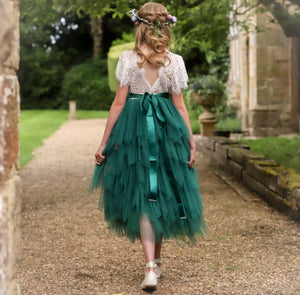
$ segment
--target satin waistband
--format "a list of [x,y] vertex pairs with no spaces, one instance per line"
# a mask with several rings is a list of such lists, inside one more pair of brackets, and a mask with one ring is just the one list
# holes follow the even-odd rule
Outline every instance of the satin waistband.
[[167,99],[169,99],[169,95],[170,96],[168,92],[164,92],[156,94],[151,94],[147,92],[143,94],[140,94],[130,93],[128,96],[129,99],[142,99],[146,96],[154,97],[156,98],[161,97]]

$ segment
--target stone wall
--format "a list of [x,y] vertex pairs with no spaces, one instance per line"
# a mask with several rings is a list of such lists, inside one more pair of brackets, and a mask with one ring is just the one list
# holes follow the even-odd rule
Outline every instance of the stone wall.
[[[300,100],[298,96],[298,82],[293,82],[299,74],[297,66],[298,59],[295,41],[291,38],[287,38],[278,24],[270,22],[273,16],[269,13],[260,13],[256,14],[254,9],[245,14],[238,17],[241,22],[246,20],[250,25],[250,31],[247,32],[236,26],[231,28],[229,37],[230,43],[230,54],[231,64],[228,84],[229,102],[237,106],[242,120],[242,129],[249,132],[250,135],[258,136],[262,136],[294,133],[299,131],[299,124],[296,123],[299,119],[298,106]],[[259,33],[255,27],[262,29]]]
[[219,137],[201,137],[196,139],[197,149],[207,155],[211,162],[219,166],[223,169],[232,174],[244,184],[252,190],[256,192],[267,202],[279,210],[289,215],[294,219],[300,221],[300,175],[296,173],[293,169],[288,169],[276,163],[275,161],[265,158],[263,154],[252,151],[246,146],[240,144],[230,139]]
[[291,113],[291,103],[289,79],[289,46],[291,39],[286,37],[278,24],[274,24],[269,21],[272,17],[269,13],[257,14],[256,19],[257,26],[262,28],[265,27],[265,31],[257,33],[253,37],[252,48],[250,47],[253,57],[250,61],[250,67],[252,64],[253,72],[250,68],[250,75],[249,111],[248,128],[251,134],[259,136],[293,133],[290,125]]
[[19,227],[21,211],[21,190],[19,172],[19,135],[18,126],[20,102],[18,77],[16,75],[19,64],[19,29],[18,25],[19,19],[18,0],[0,0],[0,102],[0,294],[6,294],[13,295],[20,294],[20,288],[13,278],[15,267],[16,258],[18,254],[19,232]]

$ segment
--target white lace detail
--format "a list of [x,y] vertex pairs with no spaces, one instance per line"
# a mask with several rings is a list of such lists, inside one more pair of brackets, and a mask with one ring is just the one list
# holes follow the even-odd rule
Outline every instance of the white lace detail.
[[158,74],[158,77],[155,83],[151,86],[145,78],[145,68],[139,68],[137,64],[137,54],[133,51],[124,51],[121,55],[118,62],[116,70],[116,77],[119,82],[121,87],[128,85],[130,93],[142,94],[146,92],[154,94],[165,92],[172,92],[178,94],[184,89],[188,88],[188,77],[183,58],[179,55],[169,52],[168,53],[171,62],[164,66],[160,67]]

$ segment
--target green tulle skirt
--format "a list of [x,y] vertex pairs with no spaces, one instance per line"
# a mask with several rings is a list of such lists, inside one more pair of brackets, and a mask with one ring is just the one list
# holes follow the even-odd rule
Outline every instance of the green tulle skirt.
[[99,208],[104,208],[105,219],[108,223],[109,227],[120,234],[124,234],[133,241],[140,238],[139,218],[146,214],[152,225],[157,238],[163,234],[165,239],[173,237],[187,237],[193,241],[196,234],[202,235],[206,230],[203,214],[203,207],[198,182],[198,178],[195,168],[188,168],[188,163],[190,156],[189,139],[190,133],[182,117],[166,93],[153,95],[146,93],[144,95],[130,94],[114,128],[103,152],[107,156],[101,166],[96,165],[90,188],[90,192],[97,187],[101,188]]

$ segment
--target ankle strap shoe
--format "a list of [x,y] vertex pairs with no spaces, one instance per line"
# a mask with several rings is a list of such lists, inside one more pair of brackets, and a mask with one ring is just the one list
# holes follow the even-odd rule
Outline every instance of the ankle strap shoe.
[[157,278],[160,278],[161,276],[161,270],[160,265],[158,265],[156,264],[161,263],[161,258],[157,258],[159,259],[155,259],[154,261],[156,265],[157,265],[156,268],[156,272]]
[[[145,273],[145,278],[141,285],[141,289],[144,290],[155,290],[157,287],[157,275],[155,271],[151,270],[147,271],[147,269]],[[157,266],[154,261],[151,261],[146,264],[146,268],[151,268],[156,269]]]

